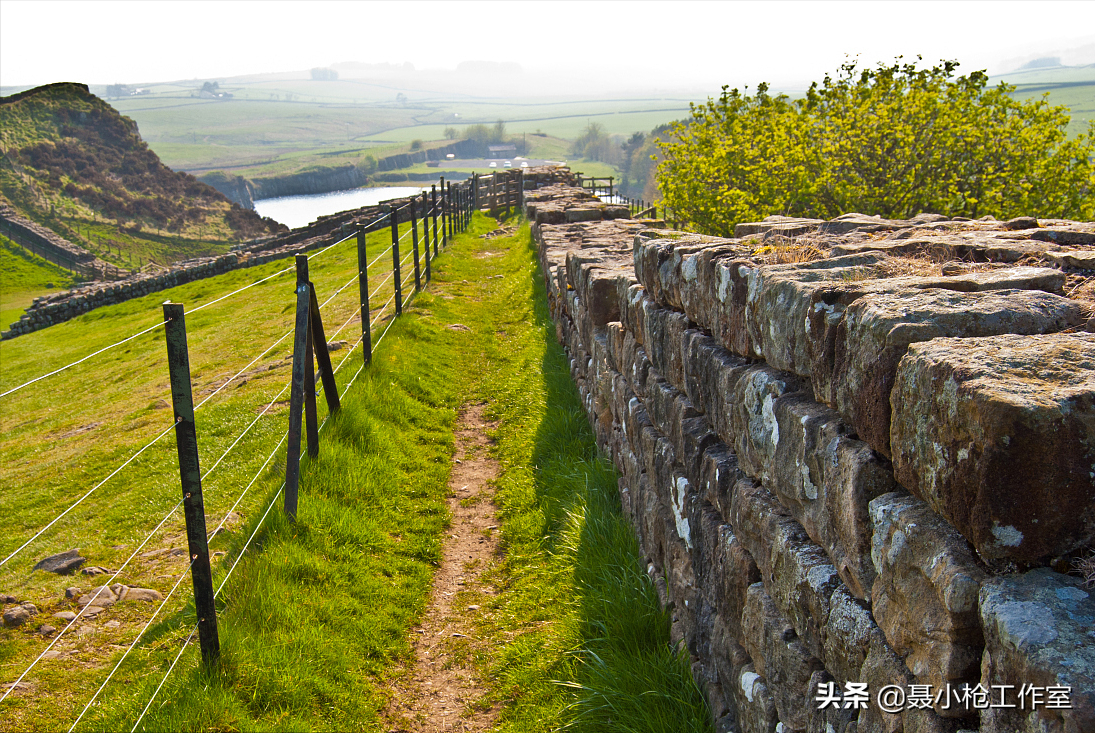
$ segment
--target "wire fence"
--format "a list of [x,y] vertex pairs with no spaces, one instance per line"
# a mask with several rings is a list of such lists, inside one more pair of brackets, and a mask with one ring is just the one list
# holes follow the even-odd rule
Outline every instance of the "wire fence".
[[[60,534],[61,520],[88,512],[89,498],[121,477],[169,433],[175,433],[182,498],[172,500],[170,508],[153,513],[156,523],[139,532],[140,542],[105,583],[80,600],[80,610],[12,680],[5,667],[2,704],[34,671],[39,663],[89,615],[89,610],[169,526],[181,507],[185,519],[188,555],[184,569],[171,575],[173,583],[68,728],[73,731],[117,678],[118,671],[156,619],[166,613],[172,598],[178,602],[186,575],[191,576],[198,621],[134,724],[136,731],[193,637],[199,637],[205,663],[215,663],[219,652],[214,602],[280,498],[289,517],[295,517],[297,466],[304,452],[317,453],[319,433],[339,408],[340,401],[367,365],[405,305],[431,281],[432,260],[443,252],[454,234],[467,228],[477,199],[471,183],[442,183],[419,196],[392,202],[383,215],[358,225],[355,233],[338,239],[310,255],[297,255],[296,263],[245,286],[216,297],[188,311],[182,305],[165,303],[162,321],[1,393],[2,398],[21,390],[51,384],[50,378],[163,327],[174,419],[144,439],[131,442],[144,444],[103,474],[94,485],[24,538],[10,538],[15,545],[0,562],[0,568],[14,573],[29,565],[28,550],[44,551],[52,545],[80,543],[68,523]],[[295,268],[295,310],[272,292],[268,300],[271,312],[251,317],[276,319],[295,314],[294,324],[231,374],[194,405],[185,318],[264,284],[271,285]],[[208,469],[200,472],[194,415],[230,385],[241,383],[288,338],[293,337],[293,375],[265,403],[265,407],[234,436]],[[228,565],[217,589],[213,591],[208,544],[238,510],[284,447],[286,456],[285,480],[270,500],[245,544]],[[320,306],[308,269],[328,252],[356,245],[358,273],[332,290]],[[210,534],[206,530],[202,485],[217,468],[232,464],[234,473],[266,456],[238,495],[221,486],[216,498],[220,520]],[[289,425],[269,438],[268,430],[241,446],[289,392]],[[335,338],[359,319],[361,332],[335,368],[328,355]],[[375,256],[376,235],[371,246],[365,232],[377,232],[386,220],[392,243]],[[189,334],[192,342],[216,340],[217,319]],[[161,458],[150,469],[168,483],[176,463]],[[124,352],[138,364],[157,357],[152,346]],[[335,377],[356,359],[359,367],[339,391]],[[316,428],[318,394],[323,394],[329,410]],[[342,323],[328,338],[323,331],[323,320]],[[355,282],[359,284],[356,304],[346,292]],[[94,527],[94,517],[84,517],[84,527]],[[307,448],[301,449],[301,437],[307,437]],[[259,453],[251,443],[265,444]],[[223,409],[237,409],[222,400]],[[379,309],[369,305],[383,300]]]

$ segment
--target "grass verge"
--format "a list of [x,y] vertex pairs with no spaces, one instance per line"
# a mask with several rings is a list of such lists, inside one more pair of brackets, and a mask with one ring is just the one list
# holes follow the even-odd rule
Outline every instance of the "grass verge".
[[[322,433],[320,456],[304,462],[298,521],[290,524],[280,512],[280,468],[268,468],[254,491],[261,497],[215,548],[225,553],[214,564],[215,588],[242,555],[218,600],[222,660],[213,670],[201,667],[196,643],[187,647],[141,723],[140,730],[380,730],[388,680],[410,651],[406,635],[424,606],[447,518],[444,505],[456,408],[469,399],[486,399],[501,422],[496,446],[504,471],[498,485],[505,553],[488,575],[496,590],[481,616],[483,644],[475,655],[487,688],[480,703],[502,703],[501,730],[708,730],[706,707],[689,674],[687,658],[670,648],[668,626],[616,496],[616,473],[598,454],[552,326],[527,226],[516,237],[478,238],[495,224],[481,215],[436,264],[434,285],[405,310]],[[120,636],[103,621],[137,613],[124,605],[87,624],[65,656],[43,662],[31,679],[31,689],[7,701],[0,713],[19,728],[40,729],[72,720],[134,635]],[[194,627],[193,606],[178,604],[152,627],[76,730],[130,730]],[[24,644],[34,632],[4,629],[0,653],[6,681],[25,660]],[[114,653],[108,665],[86,665],[75,645],[93,643]],[[185,563],[175,563],[172,573],[185,573]],[[178,595],[189,598],[188,577]],[[44,704],[25,708],[27,696]]]

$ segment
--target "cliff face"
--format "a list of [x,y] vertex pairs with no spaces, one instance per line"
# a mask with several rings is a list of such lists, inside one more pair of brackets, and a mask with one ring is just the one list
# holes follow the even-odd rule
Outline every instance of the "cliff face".
[[[162,259],[175,259],[188,253],[171,251],[171,246],[186,247],[181,241],[164,245],[162,240],[173,235],[215,242],[245,239],[276,232],[277,225],[239,207],[215,189],[187,174],[169,170],[141,138],[135,123],[92,94],[83,84],[63,83],[41,87],[0,99],[0,142],[4,163],[0,168],[0,190],[19,214],[51,229],[66,239],[84,237],[89,248],[105,240],[118,247],[136,245],[135,240],[161,239],[153,248]],[[149,249],[138,245],[133,248],[140,251]]]
[[256,179],[249,182],[252,188],[254,200],[287,196],[319,194],[360,187],[368,183],[368,178],[364,171],[352,164],[343,166],[308,170],[286,176]]

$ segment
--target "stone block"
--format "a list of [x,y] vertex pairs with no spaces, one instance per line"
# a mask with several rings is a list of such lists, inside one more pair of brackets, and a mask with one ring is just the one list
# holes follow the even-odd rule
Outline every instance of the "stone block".
[[730,688],[738,715],[738,724],[742,733],[775,733],[780,722],[776,707],[767,681],[755,669],[752,663],[741,666]]
[[900,363],[894,386],[891,437],[896,478],[950,522],[971,541],[986,562],[1010,561],[1029,566],[1095,540],[1095,334],[1059,334],[1036,336],[999,336],[975,339],[939,339],[912,347]]
[[741,621],[748,587],[761,580],[759,571],[752,557],[730,527],[709,504],[701,503],[693,534],[695,545],[693,556],[693,567],[699,592],[712,604],[725,629],[736,639],[743,639]]
[[825,668],[841,683],[860,681],[872,636],[881,634],[865,603],[851,595],[844,587],[836,589],[830,599],[830,610],[824,636],[823,660]]
[[707,447],[702,457],[697,485],[697,490],[702,498],[715,508],[724,521],[730,517],[733,488],[738,482],[746,477],[739,467],[736,457],[723,442],[714,442]]
[[[873,588],[873,615],[890,645],[921,684],[931,684],[935,690],[959,689],[977,682],[983,645],[983,638],[978,610],[978,593],[986,575],[977,565],[967,541],[923,502],[901,491],[878,497],[869,504],[873,528],[872,557],[878,575]],[[953,706],[940,713],[949,716],[963,716],[966,712]]]
[[792,393],[775,400],[773,408],[779,437],[772,463],[771,480],[768,485],[780,502],[826,552],[852,593],[861,598],[869,597],[875,573],[870,557],[870,529],[867,504],[876,497],[893,490],[896,486],[888,462],[863,443],[848,435],[851,431],[838,414],[801,393]]
[[732,525],[756,562],[767,590],[781,612],[789,619],[804,646],[812,656],[823,657],[824,635],[830,611],[830,597],[841,584],[839,577],[822,549],[812,542],[799,524],[789,517],[772,495],[763,488],[743,481],[735,490],[732,506]]
[[785,395],[804,391],[807,387],[802,380],[792,375],[761,365],[755,365],[744,370],[736,381],[735,387],[729,407],[731,413],[728,421],[734,438],[733,447],[743,470],[749,475],[767,482],[772,480],[773,464],[779,440],[779,430],[774,408],[776,400]]
[[758,674],[765,678],[781,723],[795,730],[805,730],[808,717],[807,708],[813,703],[808,698],[812,673],[822,668],[821,662],[810,655],[799,639],[791,623],[783,616],[765,590],[764,583],[756,583],[748,587],[746,605],[742,617],[743,645],[749,653]]
[[833,344],[832,358],[823,360],[840,379],[830,379],[831,391],[820,390],[818,380],[813,381],[815,396],[841,413],[862,440],[884,455],[890,458],[890,399],[899,363],[910,344],[945,337],[970,338],[1010,333],[1021,334],[1052,333],[1085,323],[1086,319],[1082,304],[1045,292],[1008,290],[968,293],[934,289],[877,294],[870,298],[862,298],[849,305],[841,317]]
[[[987,580],[980,591],[980,613],[985,635],[985,652],[982,664],[981,686],[998,694],[992,685],[1011,685],[1009,701],[1017,706],[1013,708],[996,707],[982,711],[981,733],[1077,733],[1095,730],[1095,594],[1076,579],[1044,569],[1037,569],[1020,575],[998,577]],[[1032,710],[1033,697],[1028,694],[1021,708],[1019,699],[1024,686],[1040,688],[1041,694],[1038,710]],[[1051,704],[1048,687],[1063,693]],[[1069,708],[1058,707],[1066,696]]]

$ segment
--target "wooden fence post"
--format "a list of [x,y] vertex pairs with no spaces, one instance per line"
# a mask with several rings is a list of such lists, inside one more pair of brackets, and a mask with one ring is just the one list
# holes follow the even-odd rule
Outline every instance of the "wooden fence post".
[[428,284],[431,280],[431,254],[429,230],[429,207],[428,196],[424,190],[422,193],[422,201],[423,215],[422,219],[423,227],[423,239],[425,259],[425,279]]
[[292,519],[296,518],[298,501],[299,469],[302,420],[305,400],[306,373],[312,369],[312,364],[306,362],[310,329],[310,288],[306,278],[301,280],[301,271],[298,265],[298,278],[296,287],[297,305],[291,386],[287,454],[286,461],[284,511]]
[[164,303],[163,310],[173,408],[176,424],[175,429],[189,556],[198,625],[199,639],[203,662],[207,665],[215,663],[219,657],[219,639],[209,557],[194,413],[183,304]]
[[415,293],[421,291],[421,280],[419,250],[418,221],[416,209],[417,200],[413,198],[409,207],[410,213],[413,254]]
[[307,285],[309,298],[309,319],[305,350],[306,354],[305,361],[306,365],[304,387],[304,400],[307,446],[308,455],[314,457],[318,455],[319,446],[318,441],[318,421],[316,403],[316,393],[314,363],[315,346],[313,337],[311,300],[314,299],[308,271],[308,256],[304,254],[299,254],[295,256],[298,284],[302,282]]
[[357,244],[359,275],[359,295],[362,326],[363,361],[366,365],[371,362],[372,353],[371,330],[371,315],[369,302],[368,277],[367,269],[368,265],[366,238],[366,227],[359,226],[357,232]]
[[393,204],[390,217],[393,259],[393,275],[395,291],[395,312],[396,316],[401,315],[402,311],[402,298],[399,245],[398,220],[398,209]]
[[435,258],[439,253],[438,211],[437,187],[436,184],[431,186],[431,210],[433,225],[433,251]]

